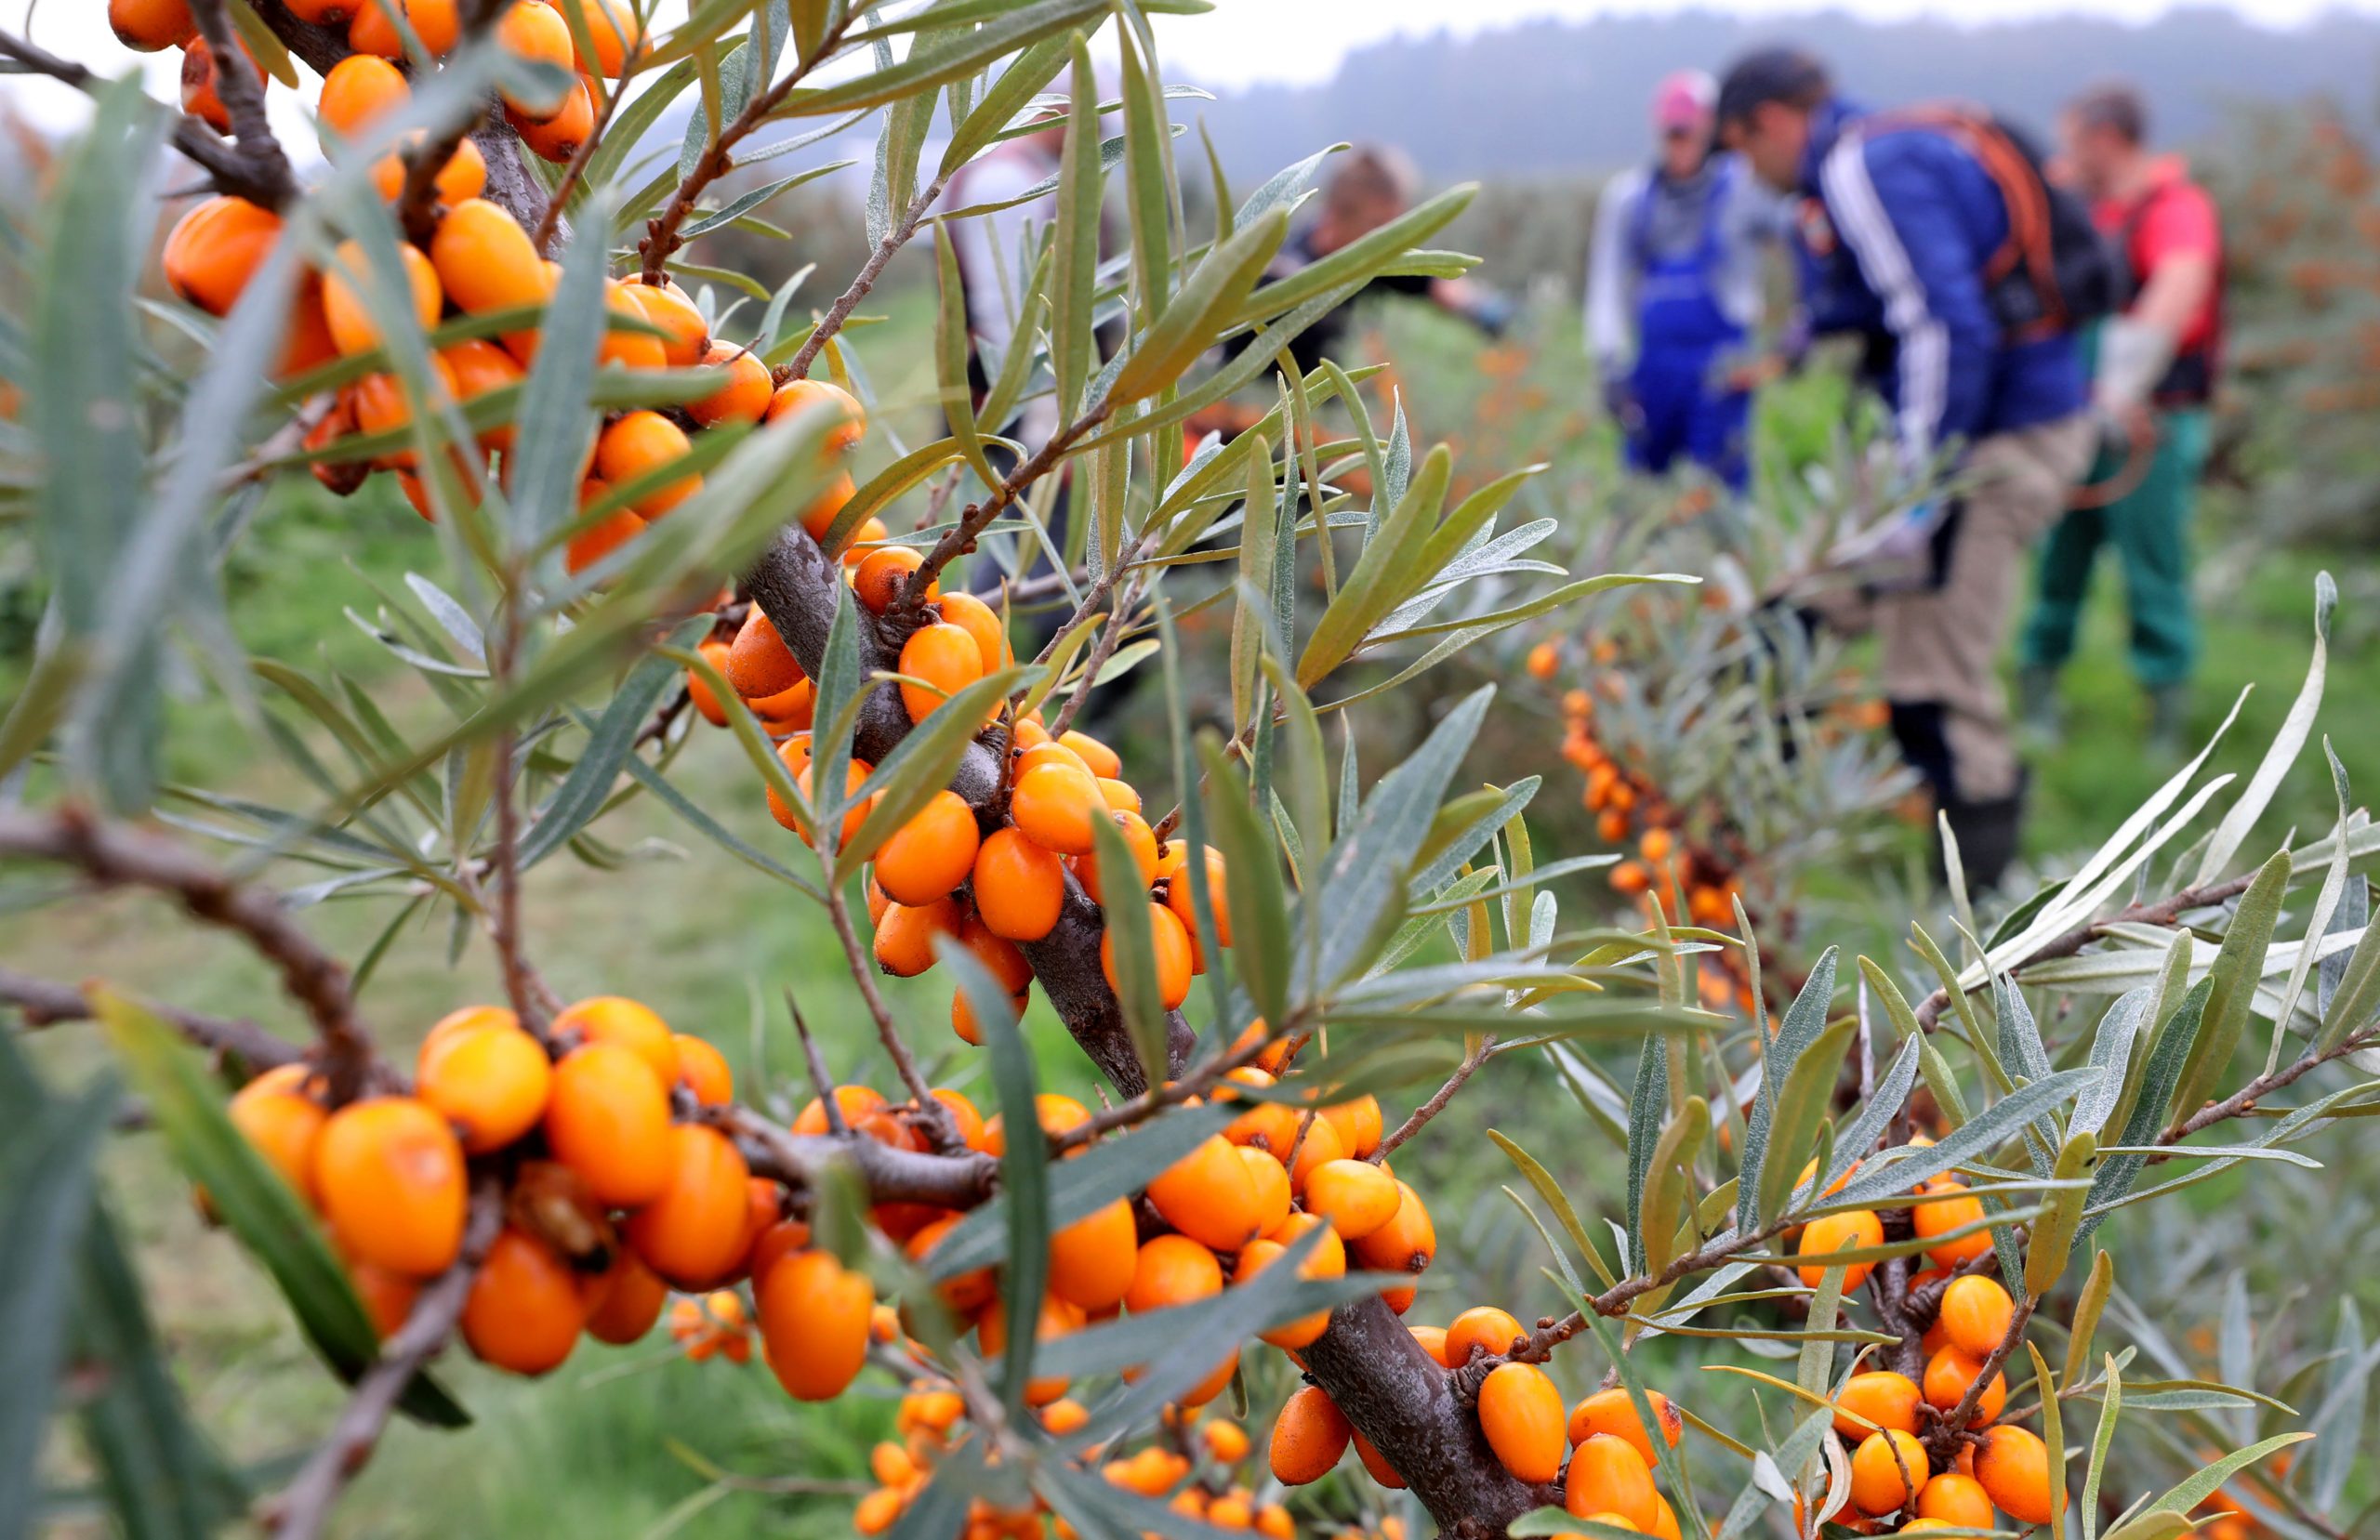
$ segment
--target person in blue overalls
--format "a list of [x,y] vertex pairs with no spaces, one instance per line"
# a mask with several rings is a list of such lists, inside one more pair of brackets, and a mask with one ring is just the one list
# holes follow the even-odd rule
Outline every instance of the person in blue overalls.
[[1763,287],[1759,246],[1785,233],[1785,204],[1747,173],[1736,156],[1713,152],[1716,86],[1710,74],[1685,70],[1660,82],[1652,108],[1661,152],[1655,165],[1626,171],[1608,182],[1599,201],[1590,260],[1585,333],[1606,407],[1622,427],[1630,467],[1660,475],[1682,454],[1739,492],[1747,478],[1753,335],[1759,322]]

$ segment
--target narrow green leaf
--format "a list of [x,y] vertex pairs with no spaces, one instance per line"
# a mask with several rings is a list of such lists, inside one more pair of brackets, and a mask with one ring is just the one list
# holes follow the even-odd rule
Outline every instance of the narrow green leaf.
[[1653,1152],[1645,1187],[1636,1240],[1642,1250],[1644,1271],[1659,1274],[1673,1259],[1677,1231],[1693,1190],[1692,1167],[1710,1127],[1709,1107],[1701,1097],[1689,1097],[1681,1112],[1663,1130]]
[[1822,1031],[1804,1050],[1796,1055],[1775,1095],[1755,1193],[1757,1222],[1765,1223],[1781,1215],[1796,1185],[1802,1165],[1809,1159],[1831,1103],[1833,1087],[1842,1075],[1844,1058],[1858,1022],[1848,1016]]
[[2291,875],[2291,859],[2286,849],[2276,852],[2263,866],[2241,898],[2209,975],[2211,990],[2200,1030],[2181,1071],[2168,1115],[2178,1123],[2213,1093],[2230,1065],[2251,1015],[2256,988]]

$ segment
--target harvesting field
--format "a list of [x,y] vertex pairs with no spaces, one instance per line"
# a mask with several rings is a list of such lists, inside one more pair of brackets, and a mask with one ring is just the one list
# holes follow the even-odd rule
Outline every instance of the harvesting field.
[[[2102,573],[2054,693],[1990,711],[2014,659],[1969,647],[1911,699],[1912,612],[1969,577],[1889,578],[1874,552],[1966,540],[2003,494],[1964,447],[2071,427],[1982,418],[1909,455],[1910,367],[1878,401],[1858,348],[1747,323],[1760,369],[1615,372],[1597,311],[1529,272],[1598,216],[1593,200],[1415,182],[1391,149],[1310,144],[1252,179],[1225,167],[1166,50],[1212,17],[1200,0],[112,0],[117,53],[77,59],[0,20],[0,59],[90,99],[7,207],[0,310],[0,1535],[893,1535],[905,1540],[1873,1535],[2350,1540],[2380,1526],[2369,1313],[2380,1304],[2380,968],[2361,782],[2380,774],[2369,375],[2375,184],[2361,139],[2320,112],[2241,117],[2201,165],[2225,225],[2230,357],[2193,532],[2197,665],[2186,697],[2140,688],[2141,622]],[[1659,104],[1759,165],[1808,83],[1773,59]],[[1648,424],[1686,375],[1741,412],[1738,436],[1646,464]],[[143,93],[130,50],[181,60],[178,102]]]

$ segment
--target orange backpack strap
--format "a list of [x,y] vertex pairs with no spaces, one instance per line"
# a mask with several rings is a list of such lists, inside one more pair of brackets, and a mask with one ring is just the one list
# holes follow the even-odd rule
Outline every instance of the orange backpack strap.
[[2043,319],[2024,330],[2028,336],[2051,334],[2066,328],[2066,309],[2056,278],[2047,188],[2030,160],[1986,112],[1961,103],[1923,104],[1876,114],[1863,120],[1863,131],[1922,128],[1949,135],[1977,160],[2000,191],[2010,225],[2007,236],[1984,266],[1986,283],[1996,284],[2022,268],[2042,303]]

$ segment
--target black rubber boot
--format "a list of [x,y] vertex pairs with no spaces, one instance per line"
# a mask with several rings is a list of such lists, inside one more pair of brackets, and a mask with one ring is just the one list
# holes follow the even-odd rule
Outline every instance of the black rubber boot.
[[[2001,798],[1976,801],[1949,796],[1940,799],[1940,809],[1958,847],[1964,878],[1971,895],[1997,888],[2018,851],[2025,792],[2021,783],[2017,791]],[[1942,875],[1941,857],[1937,849],[1937,875]]]

